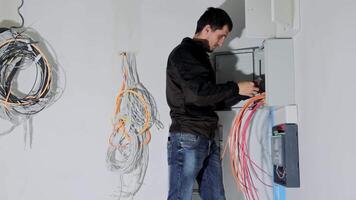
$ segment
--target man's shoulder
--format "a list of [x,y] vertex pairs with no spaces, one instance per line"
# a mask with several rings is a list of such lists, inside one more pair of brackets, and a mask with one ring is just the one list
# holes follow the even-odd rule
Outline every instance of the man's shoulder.
[[172,50],[169,56],[169,59],[174,61],[181,60],[183,58],[187,57],[191,57],[193,55],[194,51],[194,50],[190,44],[186,42],[183,41],[186,39],[182,39],[184,40]]

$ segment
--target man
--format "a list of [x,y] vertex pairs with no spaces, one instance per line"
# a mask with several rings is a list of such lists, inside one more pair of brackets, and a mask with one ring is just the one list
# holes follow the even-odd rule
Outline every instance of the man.
[[198,182],[202,200],[225,200],[224,188],[223,188],[221,164],[218,147],[214,140],[215,131],[217,127],[218,117],[215,111],[220,107],[232,106],[241,100],[256,95],[259,89],[255,86],[253,82],[228,82],[224,84],[216,84],[215,77],[215,73],[211,65],[207,52],[211,52],[216,48],[222,46],[225,39],[231,31],[233,26],[231,19],[224,10],[217,8],[208,8],[198,21],[196,32],[193,38],[184,38],[182,42],[173,50],[169,56],[167,65],[166,90],[166,95],[168,104],[171,110],[170,114],[172,121],[167,147],[168,153],[169,175],[169,189],[168,200],[190,200],[192,197],[192,191],[195,180]]

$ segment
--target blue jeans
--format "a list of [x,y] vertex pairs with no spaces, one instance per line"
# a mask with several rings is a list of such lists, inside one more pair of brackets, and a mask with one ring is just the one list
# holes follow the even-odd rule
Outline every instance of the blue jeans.
[[191,200],[194,182],[197,181],[199,185],[200,196],[202,200],[225,200],[225,197],[222,178],[222,171],[219,148],[214,140],[210,140],[206,137],[187,133],[171,133],[167,145],[169,172],[169,189],[168,200]]

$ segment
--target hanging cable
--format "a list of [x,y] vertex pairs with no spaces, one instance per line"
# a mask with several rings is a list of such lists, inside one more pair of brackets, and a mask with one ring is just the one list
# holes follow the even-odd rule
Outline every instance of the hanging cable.
[[[248,139],[249,138],[248,131],[252,120],[258,109],[264,105],[265,96],[266,95],[262,94],[251,98],[247,101],[239,112],[236,116],[234,120],[230,130],[230,134],[228,138],[228,142],[225,144],[224,149],[222,154],[222,158],[224,158],[227,149],[227,145],[229,145],[230,159],[231,173],[233,176],[238,190],[242,191],[244,195],[246,200],[254,200],[259,199],[258,192],[254,180],[256,179],[260,182],[267,187],[272,187],[272,185],[263,181],[261,177],[257,174],[257,170],[258,171],[271,177],[271,175],[265,170],[254,162],[249,154],[249,150]],[[250,110],[247,116],[248,110]]]
[[[150,129],[154,124],[159,129],[163,127],[162,123],[160,122],[156,105],[153,97],[140,81],[137,71],[134,54],[124,53],[122,55],[122,70],[123,78],[119,92],[116,98],[116,105],[113,122],[113,131],[109,138],[109,147],[107,153],[107,163],[110,170],[121,174],[121,185],[118,197],[129,196],[133,197],[142,185],[148,162],[148,147],[151,137]],[[125,177],[131,180],[129,181],[124,181]]]
[[[24,18],[20,11],[24,4],[24,0],[21,0],[21,3],[17,10],[22,22],[19,26],[11,26],[9,29],[5,28],[0,28],[0,118],[10,121],[13,126],[7,130],[0,129],[0,136],[10,133],[17,126],[27,121],[33,116],[54,103],[60,97],[63,92],[60,88],[61,84],[59,67],[55,59],[48,50],[51,49],[45,41],[34,41],[31,36],[37,33],[30,29],[19,30],[24,27]],[[19,81],[23,81],[34,80],[30,85],[29,90],[23,91],[19,87]],[[32,77],[27,77],[23,80],[19,80],[19,75],[28,70],[34,72]],[[26,83],[27,87],[30,84]]]
[[20,9],[23,7],[24,3],[24,0],[21,0],[21,3],[17,10],[17,12],[21,19],[21,24],[18,26],[13,26],[9,28],[12,29],[16,29],[23,28],[24,26],[24,18],[21,12],[20,13]]
[[[10,121],[14,122],[18,121],[18,116],[30,116],[39,112],[49,105],[54,99],[55,94],[51,92],[53,72],[52,68],[46,56],[31,38],[24,34],[14,35],[10,31],[6,31],[0,34],[0,106],[2,110],[2,117]],[[17,78],[20,72],[30,68],[36,71],[33,84],[30,90],[25,93],[21,92],[17,86]]]

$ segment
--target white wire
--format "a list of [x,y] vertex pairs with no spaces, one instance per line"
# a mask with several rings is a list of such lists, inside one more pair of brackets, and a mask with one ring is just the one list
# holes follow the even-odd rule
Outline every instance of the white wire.
[[[122,178],[121,180],[120,193],[119,198],[132,199],[142,185],[148,165],[149,157],[149,153],[148,145],[143,144],[145,143],[147,135],[145,133],[141,133],[146,123],[146,108],[150,116],[148,123],[148,130],[155,124],[157,128],[162,128],[163,126],[159,120],[159,116],[154,98],[139,80],[136,65],[135,56],[131,53],[125,53],[122,60],[122,73],[126,75],[125,83],[126,87],[124,93],[121,97],[121,102],[120,113],[114,117],[114,124],[116,124],[113,133],[115,135],[113,140],[114,146],[110,145],[107,152],[107,162],[109,170],[120,173]],[[123,133],[117,133],[118,128],[117,125],[120,119],[121,120],[125,121],[125,130],[128,130],[129,139],[125,137]],[[136,91],[144,100],[148,104],[147,108],[144,107],[140,98],[136,95],[128,91]]]

